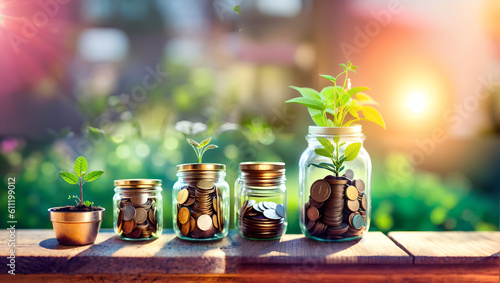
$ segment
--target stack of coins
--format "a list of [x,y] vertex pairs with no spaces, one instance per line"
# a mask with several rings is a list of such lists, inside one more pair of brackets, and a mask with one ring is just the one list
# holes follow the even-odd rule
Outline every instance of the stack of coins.
[[216,233],[224,231],[224,218],[221,204],[222,198],[221,190],[209,180],[201,180],[194,186],[187,186],[180,190],[177,196],[177,224],[182,236],[200,239],[212,238]]
[[272,239],[281,237],[284,231],[285,227],[284,219],[285,211],[283,204],[278,204],[266,201],[257,203],[255,200],[248,200],[243,203],[239,212],[239,216],[240,230],[245,237],[255,239]]
[[310,194],[309,201],[304,205],[305,220],[306,228],[309,234],[315,237],[326,239],[341,239],[355,237],[362,235],[366,225],[366,212],[368,208],[367,197],[365,193],[365,183],[360,179],[354,180],[354,174],[351,169],[347,169],[345,175],[341,177],[328,176],[313,183],[310,189]]
[[156,237],[156,233],[158,229],[156,201],[152,198],[148,198],[144,204],[137,204],[130,198],[122,198],[118,206],[119,210],[117,221],[117,229],[120,236],[133,239],[142,238],[147,238]]

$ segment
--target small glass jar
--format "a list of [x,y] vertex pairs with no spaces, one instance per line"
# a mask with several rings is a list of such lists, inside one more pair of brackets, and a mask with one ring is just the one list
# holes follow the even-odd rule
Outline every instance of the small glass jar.
[[215,240],[224,238],[227,234],[229,229],[229,186],[225,179],[225,165],[219,164],[210,164],[200,163],[198,164],[183,164],[177,166],[177,173],[178,179],[173,188],[173,227],[178,237],[185,240],[200,241]]
[[114,230],[121,239],[136,241],[145,240],[152,240],[157,238],[162,234],[163,226],[163,205],[161,180],[157,179],[123,179],[114,181],[115,193],[113,198]]
[[[365,138],[360,125],[348,127],[325,127],[309,126],[309,133],[307,137],[308,147],[301,156],[299,164],[299,194],[300,226],[303,233],[310,238],[322,241],[344,241],[362,238],[368,231],[370,224],[371,202],[371,161],[368,153],[362,145]],[[331,159],[318,155],[314,150],[323,147],[317,139],[317,137],[327,138],[335,147],[335,155],[344,156],[346,147],[353,143],[361,143],[361,147],[357,156],[354,160],[344,162],[338,175],[328,170],[310,164],[332,163]],[[338,153],[336,152],[338,143]]]
[[236,225],[239,232],[243,237],[253,240],[272,240],[279,239],[286,232],[287,224],[286,212],[287,208],[285,179],[285,163],[279,162],[244,162],[240,164],[240,175],[235,184],[235,191],[237,194],[235,199]]

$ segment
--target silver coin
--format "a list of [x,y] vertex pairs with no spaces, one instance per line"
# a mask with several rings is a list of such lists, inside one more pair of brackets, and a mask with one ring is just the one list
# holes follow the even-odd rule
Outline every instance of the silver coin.
[[268,201],[263,201],[265,202],[262,202],[265,209],[270,209],[271,208]]
[[257,202],[254,200],[249,200],[247,206],[248,207],[252,206]]
[[283,204],[278,204],[275,209],[277,215],[282,216],[280,217],[284,217],[285,213],[285,212]]
[[253,209],[259,212],[263,212],[263,208],[262,210],[259,206],[260,203],[254,203],[252,207],[253,207]]
[[269,208],[274,209],[276,209],[277,205],[276,203],[272,202],[267,202],[267,206],[268,204]]
[[263,202],[259,202],[258,205],[260,209],[260,212],[264,212],[262,211],[266,210],[266,207],[265,207]]
[[282,217],[278,215],[274,209],[265,209],[263,213],[266,218],[271,219],[278,220],[282,218]]

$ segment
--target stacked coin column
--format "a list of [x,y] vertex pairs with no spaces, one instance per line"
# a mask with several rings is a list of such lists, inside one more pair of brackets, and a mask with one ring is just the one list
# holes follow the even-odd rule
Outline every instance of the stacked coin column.
[[278,239],[285,233],[287,225],[286,214],[286,207],[285,164],[280,162],[244,162],[240,164],[240,175],[235,185],[235,189],[237,193],[235,204],[236,218],[237,228],[242,236],[248,239],[257,240],[269,240]]
[[224,179],[225,175],[225,166],[221,164],[183,164],[177,166],[178,172],[178,180],[174,186],[173,193],[173,199],[174,203],[173,208],[174,229],[180,239],[197,241],[221,239],[227,235],[229,223],[229,187],[227,183]]

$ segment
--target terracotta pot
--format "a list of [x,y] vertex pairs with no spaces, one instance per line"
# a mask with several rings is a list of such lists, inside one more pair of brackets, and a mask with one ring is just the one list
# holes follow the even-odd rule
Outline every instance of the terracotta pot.
[[99,231],[100,225],[104,215],[104,207],[96,211],[53,211],[58,208],[50,208],[49,211],[50,221],[52,222],[57,241],[63,245],[85,245],[94,243]]

